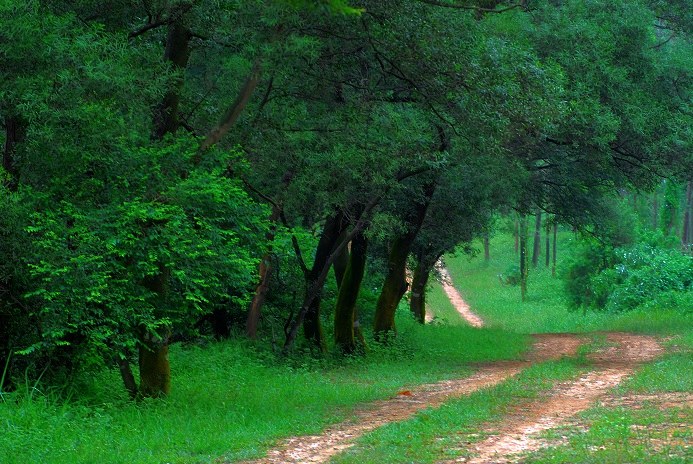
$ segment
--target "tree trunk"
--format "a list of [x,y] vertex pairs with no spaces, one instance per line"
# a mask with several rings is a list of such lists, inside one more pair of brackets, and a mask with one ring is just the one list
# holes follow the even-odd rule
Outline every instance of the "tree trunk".
[[541,224],[542,214],[540,210],[538,210],[535,217],[535,228],[533,245],[532,260],[532,267],[536,268],[538,265],[538,261],[541,249]]
[[[170,393],[171,377],[169,355],[170,328],[162,327],[154,334],[146,330],[140,335],[139,346],[140,395],[144,397],[157,397],[165,396]],[[159,313],[163,313],[168,302],[170,270],[160,263],[158,274],[145,279],[144,285],[156,295],[154,303]]]
[[555,277],[556,273],[556,265],[557,243],[557,230],[558,226],[556,221],[554,221],[553,226],[553,243],[552,264],[552,277]]
[[412,245],[424,221],[428,207],[436,186],[435,181],[431,181],[423,187],[423,201],[415,205],[408,222],[408,231],[393,241],[388,260],[388,270],[382,290],[377,302],[374,326],[375,338],[379,341],[387,341],[388,337],[396,333],[395,322],[395,312],[400,301],[407,289],[406,274],[406,262]]
[[424,256],[420,256],[415,269],[412,281],[410,309],[416,320],[423,324],[425,323],[426,317],[426,288],[433,265]]
[[520,219],[519,224],[519,237],[520,259],[520,276],[521,298],[524,303],[526,297],[528,273],[527,250],[528,230],[527,217],[523,215]]
[[[347,244],[341,251],[335,260],[333,264],[333,270],[335,275],[335,279],[338,290],[341,288],[341,284],[345,274],[350,258],[350,252]],[[344,232],[338,241],[340,242],[344,240],[345,233]]]
[[335,312],[335,321],[334,325],[336,346],[345,354],[355,353],[356,345],[354,326],[356,321],[356,303],[365,270],[367,254],[367,241],[363,233],[358,233],[351,242],[351,251],[347,267],[341,282]]
[[685,208],[683,224],[682,243],[684,251],[689,252],[691,251],[691,243],[693,243],[693,181],[689,181],[687,184]]
[[514,247],[516,256],[519,252],[519,222],[517,216],[514,221],[513,238],[514,236]]
[[269,220],[272,225],[266,237],[269,245],[267,251],[259,265],[259,282],[257,286],[252,300],[249,309],[246,321],[246,335],[251,339],[256,339],[262,309],[269,287],[270,279],[272,248],[272,243],[275,237],[275,229],[274,225],[278,219],[280,214],[279,207],[274,205]]
[[655,188],[652,195],[652,226],[653,230],[657,230],[658,226],[658,221],[660,212],[659,211],[658,191]]
[[377,341],[387,341],[387,338],[395,333],[395,315],[396,309],[401,299],[406,292],[408,285],[406,281],[406,263],[410,248],[413,239],[412,234],[408,233],[397,238],[393,243],[388,259],[388,271],[379,297],[377,302],[375,318],[375,336]]
[[[322,352],[326,351],[326,346],[320,318],[320,307],[322,290],[324,286],[324,279],[321,279],[321,274],[328,262],[328,258],[337,245],[345,227],[345,221],[343,212],[339,211],[326,220],[317,248],[312,269],[305,274],[305,293],[302,308],[305,309],[302,323],[305,337],[313,346]],[[289,335],[285,344],[291,344]]]
[[140,393],[143,397],[161,397],[169,394],[171,385],[171,377],[169,357],[169,339],[170,333],[167,331],[162,334],[161,338],[156,339],[149,334],[145,335],[139,349]]
[[125,387],[129,394],[132,399],[136,399],[139,394],[139,390],[136,382],[129,362],[127,358],[123,357],[123,358],[118,360],[118,364],[120,373]]
[[180,124],[179,115],[180,92],[184,83],[184,73],[187,66],[190,55],[190,49],[189,44],[191,37],[191,33],[183,24],[181,18],[169,25],[164,56],[165,60],[171,63],[174,69],[178,74],[173,85],[165,94],[163,99],[154,112],[154,128],[152,137],[156,140],[162,140],[166,134],[172,134],[176,132]]
[[487,263],[490,259],[490,241],[489,234],[487,231],[483,236],[484,257],[484,258]]

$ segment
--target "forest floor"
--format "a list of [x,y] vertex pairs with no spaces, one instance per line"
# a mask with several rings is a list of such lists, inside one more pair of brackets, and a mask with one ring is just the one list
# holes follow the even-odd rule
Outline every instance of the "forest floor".
[[[616,332],[595,334],[572,334],[562,333],[533,335],[534,343],[525,360],[496,362],[477,366],[478,370],[469,377],[416,386],[399,392],[394,398],[365,405],[358,409],[350,420],[329,427],[317,435],[293,437],[285,440],[269,451],[265,458],[246,462],[255,464],[296,463],[326,463],[353,446],[359,437],[388,424],[407,420],[422,410],[439,408],[447,401],[490,388],[516,376],[533,365],[563,358],[583,356],[586,368],[574,378],[555,382],[552,387],[533,398],[519,398],[500,419],[487,422],[465,433],[456,433],[453,442],[457,444],[445,452],[456,457],[451,459],[439,458],[433,462],[498,463],[518,462],[528,453],[567,442],[567,435],[559,432],[566,426],[581,430],[588,427],[575,417],[580,413],[596,405],[614,404],[635,406],[643,399],[636,395],[618,397],[612,393],[615,387],[634,373],[641,364],[652,361],[666,351],[654,336]],[[441,266],[439,270],[442,287],[455,309],[468,324],[474,327],[483,327],[484,321],[473,312],[453,285],[448,270]],[[668,406],[690,408],[693,403],[693,395],[684,393],[665,396],[665,402],[660,395],[650,395],[663,407]],[[690,432],[690,426],[683,423],[666,427],[689,429],[683,432]],[[598,340],[596,346],[586,347]]]

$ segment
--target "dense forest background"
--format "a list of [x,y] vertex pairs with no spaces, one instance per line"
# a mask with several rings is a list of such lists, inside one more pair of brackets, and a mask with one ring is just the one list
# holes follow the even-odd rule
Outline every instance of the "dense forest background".
[[133,399],[170,393],[169,345],[245,336],[284,356],[368,355],[369,347],[396,343],[395,312],[411,286],[410,312],[424,323],[426,289],[439,258],[451,252],[473,253],[472,241],[506,231],[517,236],[518,263],[500,278],[519,287],[518,302],[525,297],[531,258],[547,231],[570,230],[584,238],[561,274],[573,307],[615,312],[660,305],[691,311],[693,216],[692,96],[693,82],[692,10],[687,0],[534,0],[517,2],[433,0],[337,1],[55,0],[0,1],[0,141],[2,149],[0,220],[0,390],[10,391],[27,381],[61,385],[78,373],[116,368]]

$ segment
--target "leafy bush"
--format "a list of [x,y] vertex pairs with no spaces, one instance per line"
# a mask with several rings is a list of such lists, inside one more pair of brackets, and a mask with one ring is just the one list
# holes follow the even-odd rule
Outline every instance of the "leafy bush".
[[693,257],[685,255],[676,250],[658,247],[644,242],[633,246],[620,248],[610,251],[602,247],[589,245],[575,255],[565,275],[566,287],[574,308],[579,306],[616,312],[631,310],[641,306],[679,308],[690,311],[693,292]]

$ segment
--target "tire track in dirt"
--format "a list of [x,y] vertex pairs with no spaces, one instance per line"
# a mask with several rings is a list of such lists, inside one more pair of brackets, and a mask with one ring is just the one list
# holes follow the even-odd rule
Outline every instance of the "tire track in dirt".
[[652,360],[663,353],[663,349],[653,337],[622,333],[608,333],[607,340],[612,346],[590,356],[595,369],[583,375],[575,381],[559,383],[552,391],[549,396],[525,405],[507,416],[500,424],[489,426],[483,433],[493,433],[486,439],[470,446],[474,449],[473,456],[459,458],[445,463],[462,462],[470,464],[503,463],[517,462],[523,453],[535,451],[549,444],[538,437],[541,433],[563,424],[573,416],[589,407],[627,377],[631,375],[640,364]]
[[585,339],[569,334],[543,334],[535,336],[535,343],[526,360],[519,361],[499,362],[483,365],[470,377],[422,385],[401,392],[395,397],[388,400],[374,402],[356,411],[353,418],[345,422],[331,426],[318,435],[305,436],[289,438],[270,450],[265,458],[245,462],[249,464],[325,463],[333,456],[351,447],[359,436],[391,422],[405,420],[417,412],[426,408],[437,407],[449,399],[470,394],[480,389],[490,387],[517,374],[533,363],[574,355]]

